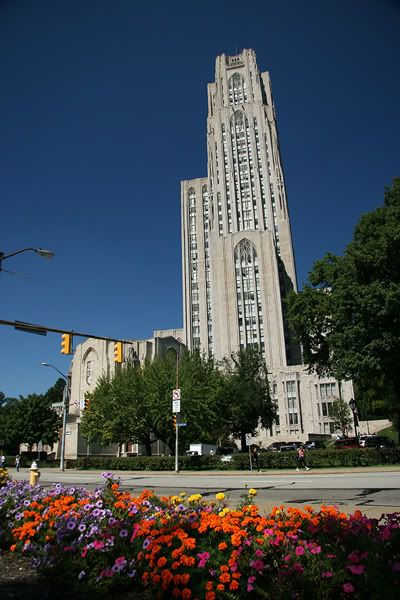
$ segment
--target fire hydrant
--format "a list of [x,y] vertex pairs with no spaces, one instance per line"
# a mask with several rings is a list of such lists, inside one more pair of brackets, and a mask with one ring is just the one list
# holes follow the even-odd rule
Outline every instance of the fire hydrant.
[[37,483],[40,477],[40,472],[37,464],[36,461],[33,461],[30,470],[30,478],[29,483],[32,487],[33,486]]

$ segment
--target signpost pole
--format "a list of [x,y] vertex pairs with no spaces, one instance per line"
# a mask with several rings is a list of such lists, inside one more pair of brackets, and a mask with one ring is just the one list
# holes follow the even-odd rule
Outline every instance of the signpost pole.
[[179,419],[179,413],[176,413],[176,429],[175,448],[175,473],[179,473],[178,457],[179,451],[179,427],[178,423]]
[[252,437],[251,433],[246,433],[248,434],[245,434],[246,445],[248,446],[249,452],[249,459],[250,469],[251,473],[253,471],[252,464],[251,449],[252,441]]

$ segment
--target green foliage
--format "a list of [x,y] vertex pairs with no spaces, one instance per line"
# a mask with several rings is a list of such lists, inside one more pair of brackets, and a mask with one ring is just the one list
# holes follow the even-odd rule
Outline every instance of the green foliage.
[[4,440],[6,448],[16,453],[20,444],[26,443],[29,448],[40,441],[51,446],[58,438],[58,432],[61,425],[61,420],[56,413],[51,407],[51,403],[47,395],[30,394],[26,397],[21,396],[19,399],[9,398],[3,405],[0,410],[0,425],[1,435]]
[[[315,450],[307,452],[307,464],[313,468],[355,467],[400,464],[400,447],[384,449],[367,449],[361,448],[344,450],[338,449]],[[72,468],[85,469],[133,471],[173,471],[175,465],[173,456],[147,456],[121,457],[92,456],[79,458],[75,461],[68,460],[68,467]],[[179,471],[207,471],[211,470],[226,471],[249,471],[249,456],[247,452],[234,454],[231,462],[222,462],[219,456],[196,456],[192,457],[184,456],[179,456]],[[297,465],[297,452],[262,452],[259,457],[260,467],[264,469],[295,469]]]
[[391,187],[386,189],[384,206],[362,216],[355,229],[353,240],[345,250],[342,257],[329,254],[315,263],[309,278],[310,283],[299,294],[291,293],[288,299],[288,313],[291,324],[302,344],[305,361],[316,373],[333,375],[339,380],[353,379],[357,381],[368,382],[372,389],[378,382],[387,392],[387,412],[398,412],[400,405],[400,318],[400,178],[395,178]]
[[226,371],[225,394],[225,404],[226,418],[229,422],[229,430],[231,435],[241,440],[242,450],[246,450],[245,441],[245,433],[255,434],[259,424],[268,429],[271,425],[275,416],[275,408],[271,399],[265,362],[260,351],[256,348],[250,347],[239,350],[236,354],[232,354],[230,360],[224,360]]
[[351,426],[353,422],[353,417],[351,411],[347,402],[341,398],[337,398],[330,404],[329,411],[329,416],[333,419],[333,423],[336,428],[340,428],[342,432],[343,436],[346,436],[348,431]]

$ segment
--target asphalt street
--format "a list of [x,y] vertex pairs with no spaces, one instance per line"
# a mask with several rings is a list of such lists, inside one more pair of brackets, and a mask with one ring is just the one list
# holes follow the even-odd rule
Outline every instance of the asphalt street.
[[[373,517],[384,513],[400,511],[400,468],[389,468],[380,469],[364,468],[348,470],[331,469],[305,472],[288,471],[239,472],[182,472],[178,474],[169,472],[114,472],[121,480],[121,487],[138,494],[144,489],[151,489],[160,495],[172,495],[183,491],[188,494],[201,493],[205,499],[212,500],[217,492],[224,492],[233,506],[248,489],[254,487],[257,491],[257,503],[266,509],[278,504],[301,506],[308,504],[318,507],[322,504],[336,505],[346,512],[351,512],[357,508]],[[101,471],[90,471],[68,470],[64,472],[54,469],[42,469],[40,483],[46,486],[58,482],[73,486],[82,486],[92,490],[102,484]],[[18,473],[11,468],[10,473],[14,479],[29,479],[29,469],[23,469]]]

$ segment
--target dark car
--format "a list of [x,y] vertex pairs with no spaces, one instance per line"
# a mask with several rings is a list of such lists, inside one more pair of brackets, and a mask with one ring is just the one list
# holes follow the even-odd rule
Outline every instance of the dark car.
[[394,442],[385,437],[381,436],[373,436],[365,438],[363,445],[364,448],[390,448],[394,447]]
[[297,449],[296,445],[294,444],[286,444],[280,446],[279,451],[282,452],[296,451]]
[[305,443],[305,448],[308,450],[325,449],[326,447],[324,442],[320,440],[315,440],[313,441],[309,441]]
[[268,451],[273,451],[275,452],[280,450],[280,447],[287,444],[287,442],[273,442],[265,449]]

